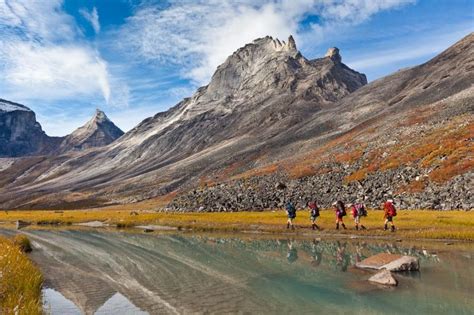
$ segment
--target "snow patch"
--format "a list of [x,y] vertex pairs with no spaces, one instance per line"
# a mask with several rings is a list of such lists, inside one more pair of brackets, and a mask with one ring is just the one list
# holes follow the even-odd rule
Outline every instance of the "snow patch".
[[21,105],[9,102],[8,101],[0,100],[0,111],[8,112],[17,111],[32,111],[29,109]]

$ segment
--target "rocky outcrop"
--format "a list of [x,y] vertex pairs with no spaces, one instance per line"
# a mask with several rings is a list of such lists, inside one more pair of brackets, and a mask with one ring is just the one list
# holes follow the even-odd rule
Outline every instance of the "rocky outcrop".
[[339,49],[336,47],[332,47],[334,48],[329,48],[325,55],[325,57],[327,57],[334,61],[335,62],[341,62],[342,59],[339,53]]
[[83,126],[77,129],[72,133],[64,138],[59,147],[56,153],[63,153],[71,151],[81,151],[89,148],[106,146],[122,136],[125,133],[113,123],[102,110],[97,109],[95,114],[90,121],[89,121]]
[[0,99],[0,157],[15,157],[29,155],[38,155],[50,152],[61,140],[62,138],[48,137],[42,129],[40,124],[36,120],[35,113],[27,107],[16,103]]

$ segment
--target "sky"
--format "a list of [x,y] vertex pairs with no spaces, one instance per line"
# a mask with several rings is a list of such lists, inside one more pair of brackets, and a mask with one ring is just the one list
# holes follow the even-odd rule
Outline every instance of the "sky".
[[293,34],[298,48],[307,59],[322,57],[329,47],[339,47],[344,63],[367,76],[372,81],[401,69],[425,62],[474,30],[474,1],[468,0],[206,0],[0,0],[0,98],[24,104],[34,110],[40,123],[49,136],[63,136],[82,125],[100,108],[124,131],[128,131],[144,119],[173,106],[183,98],[191,96],[197,87],[207,84],[217,66],[237,49],[257,38],[268,35],[284,40]]

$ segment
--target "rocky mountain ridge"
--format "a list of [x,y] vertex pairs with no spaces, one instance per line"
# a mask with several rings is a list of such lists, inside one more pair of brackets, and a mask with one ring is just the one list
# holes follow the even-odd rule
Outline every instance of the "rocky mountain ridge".
[[121,136],[124,133],[108,119],[104,112],[97,110],[93,118],[85,125],[77,129],[71,134],[64,137],[50,137],[43,131],[41,125],[36,119],[35,113],[29,108],[23,105],[6,100],[0,99],[0,157],[10,157],[39,156],[44,155],[49,156],[53,156],[73,151],[79,151],[94,147],[106,146]]
[[[299,199],[311,195],[323,201],[338,197],[349,199],[364,198],[369,204],[377,204],[388,195],[395,196],[402,206],[417,207],[430,204],[444,209],[471,206],[470,200],[453,200],[460,197],[447,186],[454,182],[462,193],[468,185],[472,168],[466,148],[472,148],[472,111],[473,53],[474,35],[470,34],[452,47],[423,65],[400,71],[366,85],[366,77],[344,65],[338,49],[330,49],[325,57],[309,60],[299,53],[292,37],[287,43],[268,37],[258,39],[235,52],[217,69],[209,85],[199,88],[193,96],[185,99],[169,110],[147,119],[108,146],[80,152],[69,158],[60,157],[30,164],[26,161],[7,166],[0,173],[7,182],[0,190],[1,207],[42,208],[86,207],[120,203],[130,203],[171,194],[177,196],[168,208],[191,211],[202,208],[208,211],[235,210],[223,205],[223,199],[246,192],[238,187],[241,181],[255,181],[250,194],[257,208],[274,205],[289,196]],[[299,187],[281,191],[274,187],[276,178],[288,187],[301,182]],[[20,181],[7,181],[10,174],[25,174]],[[249,209],[253,204],[243,200],[238,209]],[[10,198],[3,198],[2,190],[8,190]],[[443,196],[437,201],[433,199],[437,191]],[[415,171],[403,170],[411,166]],[[37,178],[30,174],[43,174]]]

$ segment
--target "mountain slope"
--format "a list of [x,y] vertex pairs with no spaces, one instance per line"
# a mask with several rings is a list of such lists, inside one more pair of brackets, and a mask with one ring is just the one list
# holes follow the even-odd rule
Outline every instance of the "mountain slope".
[[[315,196],[326,206],[335,198],[349,199],[358,197],[375,207],[384,197],[396,195],[403,208],[438,205],[442,208],[467,207],[471,201],[445,190],[457,180],[462,187],[467,187],[465,176],[456,171],[442,181],[431,183],[432,168],[446,169],[446,159],[454,169],[461,163],[467,174],[473,174],[468,154],[459,147],[472,147],[472,111],[473,53],[474,35],[470,34],[455,45],[425,64],[401,71],[366,85],[366,77],[342,64],[338,50],[330,49],[326,57],[308,61],[298,52],[292,38],[286,44],[267,37],[239,49],[218,68],[209,85],[201,88],[190,98],[184,100],[168,111],[147,119],[109,146],[80,153],[71,158],[58,158],[37,163],[9,166],[0,175],[27,173],[21,180],[11,181],[1,189],[9,191],[10,198],[0,198],[3,207],[83,207],[116,203],[128,203],[178,191],[178,198],[169,205],[174,209],[196,210],[202,206],[210,210],[230,210],[229,202],[237,206],[239,210],[281,206],[284,199],[290,197],[302,202],[309,196]],[[425,162],[417,147],[426,155],[430,152],[422,145],[427,141],[441,141],[430,149],[437,154]],[[413,185],[417,177],[427,179],[420,191],[411,192],[402,185]],[[279,191],[274,188],[278,181],[287,182],[287,190]],[[453,152],[442,150],[451,140]],[[437,191],[446,196],[434,203]],[[454,204],[445,200],[461,198],[463,202]],[[445,129],[454,130],[458,136],[453,135]],[[27,174],[43,174],[39,178]]]
[[[322,206],[329,207],[334,200],[363,201],[372,207],[378,207],[383,200],[389,197],[394,198],[400,208],[453,209],[474,209],[474,201],[471,191],[474,184],[474,161],[472,157],[474,146],[474,37],[472,33],[425,64],[400,71],[371,83],[344,98],[334,106],[313,116],[306,124],[299,124],[289,131],[296,139],[285,148],[269,157],[261,158],[249,170],[211,174],[203,181],[212,187],[199,188],[179,197],[169,205],[173,209],[196,209],[201,208],[219,210],[248,209],[261,209],[282,206],[284,198],[291,198],[302,208],[306,200],[316,198]],[[282,181],[288,188],[279,192],[274,185]],[[329,132],[320,132],[320,127],[328,124],[333,126]],[[295,153],[289,155],[280,151]]]
[[364,75],[350,69],[342,63],[337,51],[327,57],[311,60],[304,58],[298,51],[292,37],[286,43],[266,36],[236,51],[216,70],[209,85],[202,87],[190,98],[185,99],[170,110],[147,119],[108,147],[81,154],[59,165],[51,166],[51,161],[34,166],[43,173],[42,177],[23,181],[20,185],[13,184],[10,189],[18,192],[19,197],[26,191],[40,189],[41,202],[48,199],[43,193],[51,192],[58,203],[64,201],[56,193],[72,188],[89,198],[92,188],[97,202],[104,202],[99,195],[106,196],[108,200],[124,202],[145,198],[168,192],[185,183],[189,184],[198,179],[200,173],[219,168],[236,159],[259,153],[267,141],[303,121],[310,115],[332,105],[338,100],[367,83]]
[[64,153],[70,151],[81,151],[89,148],[105,146],[116,140],[125,133],[120,129],[111,121],[108,118],[103,111],[97,109],[95,115],[83,126],[77,129],[72,133],[64,138],[56,152],[59,153]]

